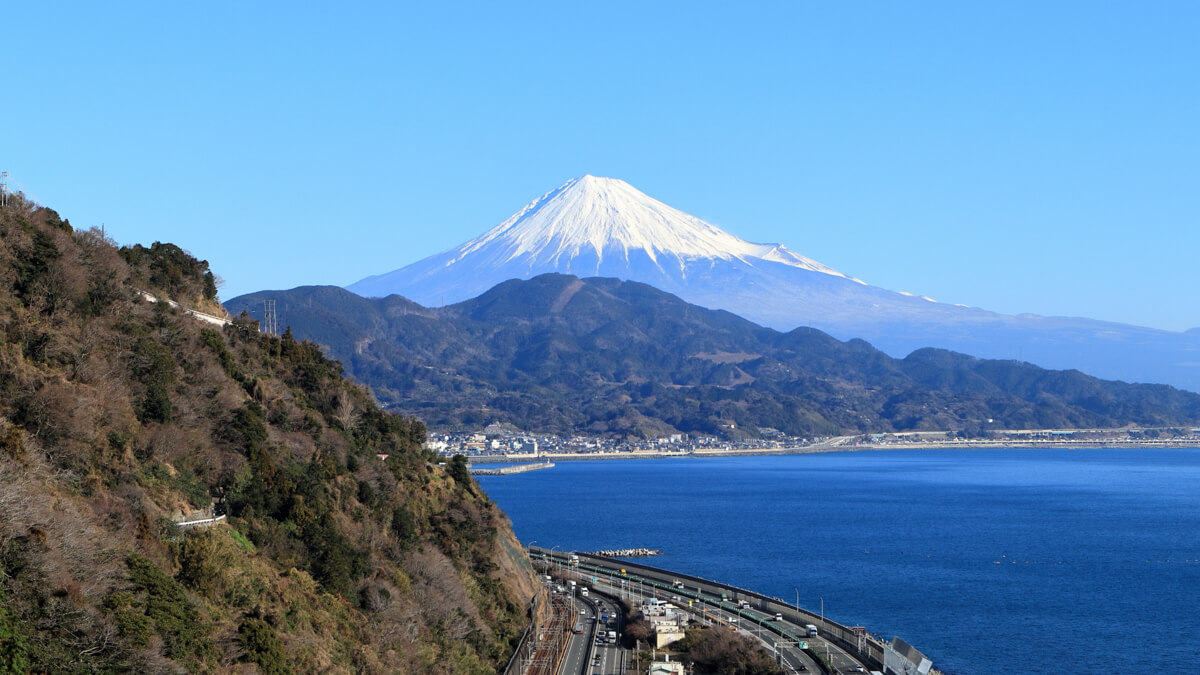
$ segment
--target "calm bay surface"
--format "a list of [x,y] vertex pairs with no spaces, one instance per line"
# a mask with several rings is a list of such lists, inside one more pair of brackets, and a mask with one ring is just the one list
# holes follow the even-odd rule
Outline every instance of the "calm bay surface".
[[665,551],[646,563],[759,591],[819,611],[844,624],[866,626],[871,633],[904,638],[931,658],[938,669],[957,675],[1001,673],[1142,673],[1190,666],[1200,644],[1200,451],[1189,449],[910,450],[725,458],[560,462],[552,469],[508,476],[480,477],[481,486],[509,516],[522,542],[577,551],[645,546]]

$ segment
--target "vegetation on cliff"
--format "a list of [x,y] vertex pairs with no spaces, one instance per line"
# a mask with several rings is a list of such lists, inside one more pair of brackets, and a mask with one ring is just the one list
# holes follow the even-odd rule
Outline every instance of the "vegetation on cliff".
[[[76,231],[54,212],[17,197],[0,211],[0,593],[0,672],[227,671],[491,672],[506,659],[525,624],[526,607],[535,590],[531,571],[502,514],[473,483],[452,477],[422,445],[426,432],[420,420],[386,414],[312,343],[260,334],[254,321],[242,316],[223,328],[207,324],[164,302],[146,302],[139,291],[208,313],[222,313],[209,266],[171,243],[118,248],[98,230]],[[228,518],[207,530],[180,529],[178,520],[212,509]]]

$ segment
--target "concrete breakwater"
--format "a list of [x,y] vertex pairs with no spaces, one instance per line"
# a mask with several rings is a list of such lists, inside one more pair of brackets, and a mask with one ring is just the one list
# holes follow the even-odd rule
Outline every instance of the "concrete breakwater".
[[470,469],[470,473],[477,475],[508,475],[550,468],[555,465],[551,462],[543,462],[534,464],[525,464],[495,468],[474,468]]
[[644,557],[649,557],[663,554],[661,550],[645,548],[629,548],[627,549],[610,549],[583,553],[589,555],[605,557],[627,558]]

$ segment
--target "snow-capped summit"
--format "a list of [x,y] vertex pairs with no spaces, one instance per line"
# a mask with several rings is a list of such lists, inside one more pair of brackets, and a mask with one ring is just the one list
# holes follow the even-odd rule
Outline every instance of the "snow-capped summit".
[[481,236],[455,248],[382,275],[365,278],[347,288],[365,297],[399,294],[427,306],[438,306],[475,298],[501,282],[555,272],[585,277],[602,276],[642,282],[701,306],[727,310],[765,326],[787,331],[802,326],[816,327],[841,339],[862,338],[898,358],[920,347],[942,347],[981,357],[1028,360],[1047,368],[1077,368],[1095,376],[1128,380],[1166,382],[1200,391],[1200,333],[1180,334],[1082,319],[1004,315],[871,286],[775,244],[753,244],[644,194],[622,180],[589,176],[574,179],[535,200]]
[[552,272],[589,276],[606,276],[642,281],[687,297],[688,276],[696,271],[709,275],[717,263],[743,268],[780,265],[862,283],[778,244],[754,244],[650,197],[623,180],[586,175],[567,182],[535,200],[486,233],[455,248],[389,273],[369,277],[347,287],[363,296],[380,296],[397,293],[424,304],[452,303],[474,297],[501,281]]
[[[490,247],[501,247],[508,252],[508,261],[524,258],[534,267],[544,264],[571,266],[570,261],[582,256],[597,263],[597,271],[607,258],[614,256],[628,262],[631,252],[639,252],[656,263],[681,264],[684,260],[702,258],[751,260],[761,258],[837,276],[845,276],[817,262],[791,252],[779,244],[757,244],[745,241],[701,220],[652,198],[622,180],[586,175],[566,183],[536,200],[488,232],[456,249],[454,262]],[[574,264],[575,273],[587,273]]]

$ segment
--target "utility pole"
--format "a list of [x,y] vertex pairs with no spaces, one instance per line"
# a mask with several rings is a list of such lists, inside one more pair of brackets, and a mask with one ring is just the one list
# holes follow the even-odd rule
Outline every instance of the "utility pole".
[[[823,616],[824,615],[823,608],[823,596],[821,596],[820,601],[821,607],[820,611],[821,621],[820,630],[823,636],[827,631]],[[824,639],[826,650],[826,662],[829,662],[829,639],[827,635]]]
[[775,652],[776,660],[776,664],[781,667],[784,665],[784,650],[788,647],[798,647],[798,642],[781,640],[777,642],[772,643]]

